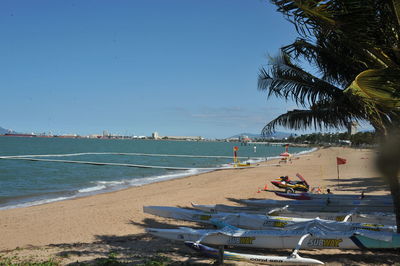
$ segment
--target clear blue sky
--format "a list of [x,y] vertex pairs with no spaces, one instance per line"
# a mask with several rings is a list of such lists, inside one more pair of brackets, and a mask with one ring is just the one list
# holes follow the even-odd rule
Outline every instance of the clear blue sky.
[[81,134],[101,134],[104,129],[112,133],[135,135],[149,135],[156,130],[161,135],[200,135],[204,137],[226,137],[243,132],[259,133],[267,121],[284,112],[293,109],[295,105],[277,100],[266,100],[266,94],[257,90],[257,79],[259,68],[267,63],[267,55],[276,55],[280,47],[293,41],[297,35],[292,25],[267,1],[255,0],[38,0],[1,0],[0,5],[0,59],[1,113],[0,126],[22,132],[52,132],[58,134],[74,133]]

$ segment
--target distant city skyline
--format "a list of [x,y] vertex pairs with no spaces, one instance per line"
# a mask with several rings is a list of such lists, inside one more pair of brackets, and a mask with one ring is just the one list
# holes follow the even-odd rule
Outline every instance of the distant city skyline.
[[[284,139],[290,136],[295,136],[306,135],[311,134],[304,132],[300,133],[296,133],[291,131],[277,131],[268,136],[263,136],[260,134],[255,133],[243,132],[233,135],[226,136],[217,138],[209,137],[204,137],[199,135],[195,136],[175,135],[160,135],[157,131],[150,134],[143,135],[123,134],[110,132],[104,129],[101,134],[97,133],[89,134],[85,135],[73,133],[67,134],[54,134],[51,132],[17,132],[4,129],[0,125],[0,137],[4,134],[9,136],[44,137],[83,138],[103,138],[121,139],[119,138],[128,139],[151,139],[160,140],[164,139],[171,140],[193,140],[198,141],[207,140],[226,140],[230,141],[243,139],[255,139],[267,137],[265,138],[270,139]],[[359,125],[356,123],[352,123],[347,127],[347,132],[352,135],[358,133]],[[319,132],[317,133],[328,134],[334,134],[339,132],[328,132]],[[363,131],[371,131],[369,130],[360,130]]]
[[257,90],[257,78],[260,67],[266,65],[268,55],[277,55],[280,47],[294,41],[297,35],[294,28],[268,1],[250,0],[190,1],[178,0],[128,1],[124,0],[106,1],[64,1],[56,0],[22,1],[2,0],[0,4],[0,33],[2,37],[0,48],[4,52],[0,64],[2,71],[0,82],[2,90],[2,113],[0,125],[18,132],[51,132],[59,135],[72,133],[81,135],[100,134],[105,130],[123,135],[148,135],[155,131],[168,135],[202,136],[208,138],[222,138],[242,132],[259,133],[267,122],[284,112],[296,108],[295,104],[273,99],[266,101],[266,94]]

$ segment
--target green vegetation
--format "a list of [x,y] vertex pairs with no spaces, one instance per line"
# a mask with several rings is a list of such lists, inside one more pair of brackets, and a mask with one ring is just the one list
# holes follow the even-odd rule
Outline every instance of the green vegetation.
[[[80,262],[77,260],[68,264],[73,265],[86,266],[90,265],[107,266],[136,265],[143,266],[156,266],[179,265],[190,265],[190,263],[175,260],[171,258],[164,254],[158,254],[149,256],[147,255],[137,255],[124,253],[122,254],[112,251],[108,253],[107,257],[100,258],[96,258],[93,260],[84,262]],[[4,255],[0,255],[0,266],[58,266],[64,264],[63,258],[68,258],[65,256],[63,256],[52,258],[42,260],[35,256],[28,256],[30,257],[21,256],[17,254],[8,256]],[[21,249],[15,249],[18,250],[23,250]]]
[[[135,265],[144,266],[161,266],[172,265],[177,264],[168,257],[167,256],[159,255],[153,255],[155,256],[147,257],[141,257],[136,256],[135,258],[138,258],[144,262],[139,263],[135,263]],[[107,258],[100,258],[96,259],[94,264],[100,266],[114,266],[127,265],[132,263],[127,262],[123,262],[118,259],[118,254],[114,253],[110,253]]]
[[252,140],[255,142],[260,142],[283,143],[304,144],[320,146],[343,146],[343,145],[355,147],[376,147],[379,143],[379,135],[375,132],[359,132],[355,134],[351,135],[345,131],[344,133],[315,133],[298,135],[296,134],[292,134],[288,137],[283,140],[281,139],[273,139],[263,138]]
[[288,137],[287,142],[292,143],[314,144],[319,145],[347,145],[349,140],[351,146],[359,147],[360,146],[372,146],[378,144],[378,135],[374,132],[360,132],[353,135],[346,133],[318,133],[308,134],[297,136],[292,135]]
[[126,263],[120,262],[117,257],[118,255],[118,254],[114,252],[110,252],[107,258],[97,258],[95,261],[95,265],[103,266],[101,265],[113,266],[126,265]]
[[[400,124],[400,0],[270,0],[285,17],[294,24],[299,36],[293,43],[281,48],[281,55],[271,59],[269,68],[262,68],[259,75],[258,89],[267,92],[268,96],[276,96],[286,100],[292,100],[304,109],[292,110],[275,118],[264,127],[263,134],[267,135],[280,125],[294,130],[313,128],[341,129],[354,122],[368,121],[386,144],[382,144],[381,157],[378,161],[378,166],[388,182],[392,194],[397,221],[397,229],[400,234],[400,185],[398,175],[400,171],[400,133],[398,129]],[[305,71],[304,68],[313,69],[316,74]]]
[[7,258],[8,257],[0,258],[0,266],[56,266],[60,265],[59,262],[55,261],[54,259],[50,259],[45,261],[36,262],[32,261],[19,261],[17,257]]
[[[273,131],[278,125],[294,129],[317,128],[342,128],[352,121],[368,121],[378,133],[385,135],[392,126],[400,122],[400,54],[399,50],[400,36],[400,0],[313,0],[309,1],[293,0],[271,0],[282,14],[296,26],[299,36],[292,44],[282,47],[280,56],[270,59],[270,67],[262,69],[259,76],[259,89],[286,100],[291,99],[306,109],[293,110],[281,115],[266,125],[262,133]],[[312,67],[317,75],[303,70]]]
[[172,264],[172,260],[169,258],[165,256],[160,255],[156,255],[146,260],[147,261],[143,264],[140,265],[147,266],[163,266],[170,265]]

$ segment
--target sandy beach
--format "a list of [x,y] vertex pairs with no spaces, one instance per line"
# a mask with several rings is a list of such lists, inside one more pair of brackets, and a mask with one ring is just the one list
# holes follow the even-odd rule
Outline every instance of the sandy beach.
[[[387,189],[379,174],[374,168],[375,151],[345,148],[324,148],[303,156],[293,158],[291,162],[279,164],[276,160],[263,163],[261,167],[246,169],[217,171],[204,174],[131,188],[119,191],[31,207],[5,210],[0,211],[0,255],[2,259],[14,257],[14,261],[42,261],[51,259],[63,265],[78,262],[93,263],[98,262],[100,258],[107,258],[112,254],[120,260],[132,264],[143,264],[154,257],[167,259],[172,264],[181,262],[189,264],[203,263],[210,264],[214,260],[204,259],[181,244],[155,238],[145,233],[145,227],[165,227],[169,228],[179,225],[199,226],[195,224],[166,219],[144,214],[142,209],[144,205],[157,205],[189,207],[192,202],[200,204],[224,204],[237,205],[236,200],[254,198],[270,198],[279,199],[273,193],[257,192],[267,184],[272,190],[270,181],[282,175],[294,177],[296,173],[301,173],[313,187],[329,188],[335,193],[359,193],[363,190],[368,194],[388,194]],[[312,250],[299,252],[303,256],[321,260],[330,265],[392,265],[400,262],[400,255],[393,251],[370,251]],[[336,156],[347,158],[347,164],[340,165],[340,192],[337,186]],[[264,254],[287,255],[289,250],[267,250],[260,252]]]

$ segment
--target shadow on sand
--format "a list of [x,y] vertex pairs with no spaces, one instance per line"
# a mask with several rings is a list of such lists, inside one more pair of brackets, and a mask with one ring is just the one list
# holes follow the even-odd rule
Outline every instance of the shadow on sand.
[[334,182],[338,183],[339,186],[337,187],[339,192],[342,191],[359,192],[363,191],[367,193],[369,192],[371,193],[381,191],[387,191],[390,189],[389,188],[385,181],[382,177],[374,177],[372,178],[349,178],[331,179],[326,179],[326,180],[334,183]]
[[[69,265],[169,265],[211,265],[215,261],[199,256],[199,254],[187,247],[181,242],[176,242],[154,237],[149,234],[144,233],[142,234],[134,234],[121,236],[111,235],[100,235],[96,236],[96,241],[89,243],[60,244],[47,246],[50,248],[62,249],[56,255],[63,258],[68,258],[69,263],[62,263]],[[156,220],[146,218],[142,222],[130,221],[129,223],[135,226],[146,228],[150,227],[161,228],[175,228],[178,227],[167,223],[163,223]]]
[[[202,257],[201,255],[186,247],[183,243],[171,241],[154,237],[148,234],[144,233],[121,236],[111,235],[97,235],[97,240],[92,243],[82,243],[53,245],[48,247],[56,247],[63,250],[56,255],[69,259],[69,265],[81,265],[85,264],[98,265],[206,265],[215,264],[214,260]],[[302,257],[317,259],[324,262],[328,265],[394,265],[400,261],[400,254],[399,250],[377,250],[371,251],[357,250],[345,251],[347,250],[337,251],[333,254],[328,250],[299,250]],[[226,249],[237,252],[265,255],[288,256],[292,250],[260,249],[241,249]],[[143,227],[171,228],[172,226],[166,223],[162,223],[153,219],[145,219],[140,223],[130,221],[132,225]],[[225,265],[238,265],[226,261]]]

